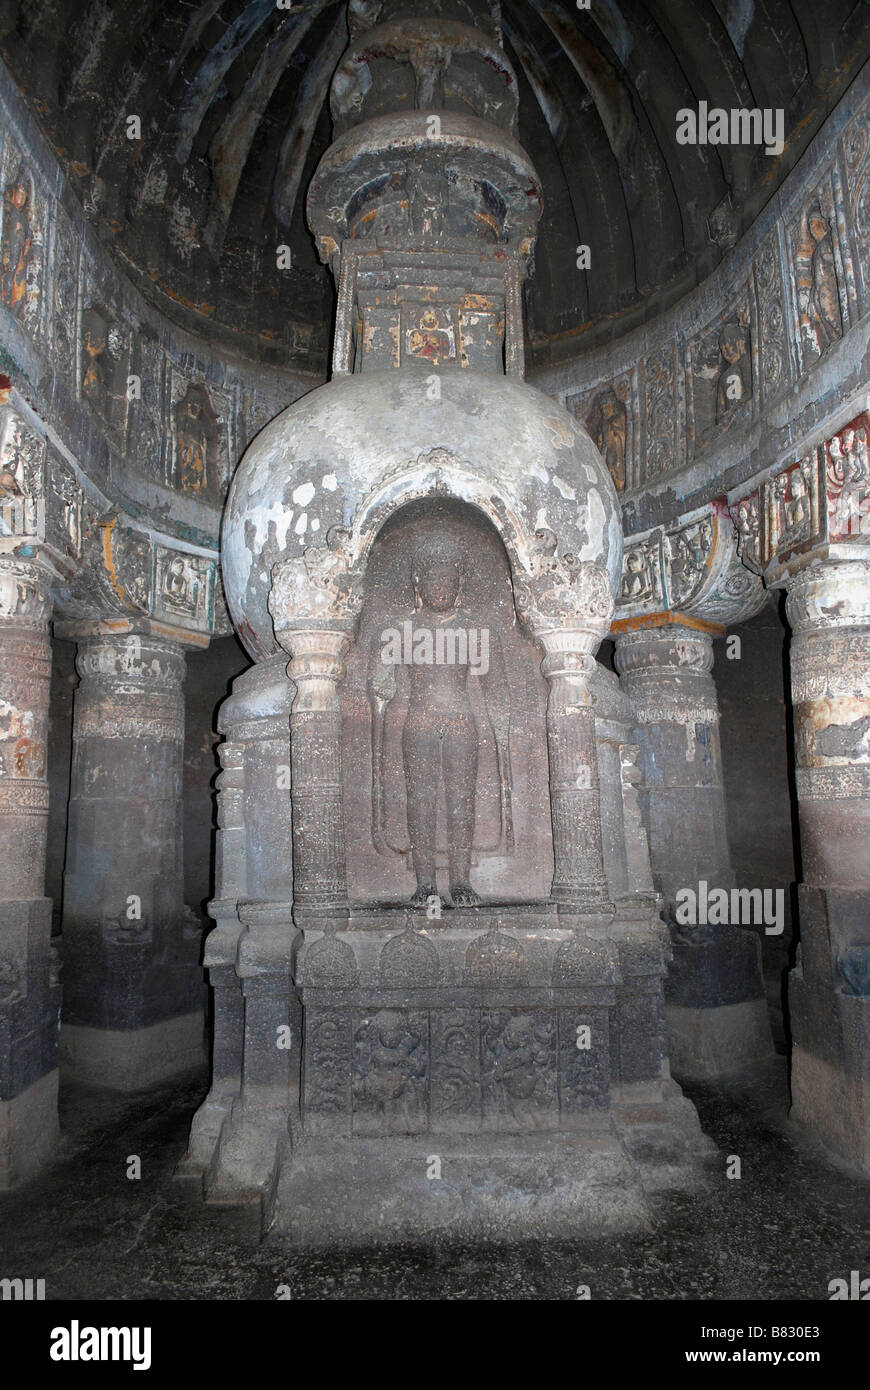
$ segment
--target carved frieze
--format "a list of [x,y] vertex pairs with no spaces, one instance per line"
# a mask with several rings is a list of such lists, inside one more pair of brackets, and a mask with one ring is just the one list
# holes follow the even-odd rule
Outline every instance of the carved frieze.
[[282,560],[273,567],[269,607],[277,634],[286,629],[330,627],[353,628],[362,605],[362,576],[350,569],[348,533],[340,528],[333,528],[328,534],[326,544],[307,547],[301,557]]

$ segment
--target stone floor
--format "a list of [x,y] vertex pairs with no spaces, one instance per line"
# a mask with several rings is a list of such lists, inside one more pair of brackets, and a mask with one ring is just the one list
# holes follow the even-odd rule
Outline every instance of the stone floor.
[[[0,1197],[0,1277],[44,1277],[47,1299],[274,1299],[279,1285],[288,1286],[293,1299],[575,1299],[579,1285],[588,1285],[593,1299],[679,1300],[758,1299],[828,1299],[828,1281],[856,1269],[870,1274],[870,1184],[838,1168],[795,1130],[786,1118],[784,1063],[758,1084],[734,1083],[723,1093],[692,1088],[705,1128],[721,1148],[723,1180],[705,1195],[670,1197],[656,1204],[657,1229],[650,1235],[548,1244],[299,1254],[272,1238],[255,1247],[234,1234],[224,1215],[187,1202],[170,1178],[203,1086],[194,1082],[125,1099],[94,1091],[69,1090],[63,1097],[64,1146],[53,1170],[16,1194]],[[742,1179],[725,1180],[725,1155],[741,1157]],[[128,1155],[142,1158],[141,1180],[127,1179]]]

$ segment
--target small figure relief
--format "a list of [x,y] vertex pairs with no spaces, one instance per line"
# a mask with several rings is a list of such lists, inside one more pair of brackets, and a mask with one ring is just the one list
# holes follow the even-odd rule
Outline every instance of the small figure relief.
[[620,491],[626,487],[626,463],[627,411],[624,403],[609,386],[595,395],[589,412],[586,417],[586,427],[608,467],[616,489]]
[[456,359],[455,333],[449,312],[428,306],[416,315],[414,324],[406,329],[406,356],[436,365]]
[[719,346],[722,362],[717,385],[716,408],[717,423],[724,423],[728,416],[751,395],[751,368],[748,329],[738,322],[725,324],[719,335]]
[[870,452],[868,448],[870,425],[867,415],[862,415],[830,440],[827,446],[826,481],[829,540],[855,538],[870,533]]
[[128,348],[123,332],[112,322],[109,314],[102,306],[92,305],[83,310],[81,322],[81,359],[82,363],[81,396],[90,402],[104,423],[121,433],[125,430],[128,404],[127,389]]
[[812,460],[808,460],[798,466],[777,476],[774,480],[771,501],[773,516],[771,554],[782,553],[809,539],[813,532],[813,510],[807,474],[812,469]]
[[418,1133],[428,1127],[427,1104],[428,1021],[426,1013],[401,1010],[383,1009],[359,1023],[354,1036],[354,1076],[352,1088],[355,1131],[361,1132],[390,1133]]
[[761,549],[759,493],[755,493],[741,500],[730,512],[731,518],[738,534],[737,551],[742,563],[756,574],[760,573],[762,568]]
[[707,577],[714,541],[712,518],[705,518],[699,522],[672,533],[665,533],[662,541],[668,582],[668,598],[670,607],[686,604]]
[[0,436],[0,535],[33,536],[38,535],[39,503],[43,489],[43,466],[45,442],[30,430],[18,415],[11,413],[6,416]]
[[[467,907],[481,902],[470,881],[472,852],[513,852],[510,751],[510,705],[499,638],[493,627],[463,606],[463,591],[467,577],[467,553],[459,539],[443,529],[416,541],[410,566],[414,613],[400,616],[371,640],[367,689],[372,721],[372,839],[379,852],[409,852],[388,840],[386,728],[391,704],[402,684],[407,695],[407,710],[401,732],[401,757],[405,780],[409,847],[417,887],[410,902],[422,909],[437,895],[439,791],[443,785],[450,900],[454,907]],[[475,844],[481,739],[494,749],[498,781],[498,833],[494,843]],[[478,709],[487,727],[479,728],[470,691],[472,682],[480,685]]]
[[817,201],[807,211],[796,240],[795,251],[795,276],[801,356],[805,367],[823,355],[830,346],[842,336],[843,326],[831,225]]
[[719,323],[691,347],[691,387],[692,407],[687,429],[697,448],[706,447],[740,416],[740,408],[750,400],[753,392],[748,300],[743,299],[725,323]]
[[553,1017],[547,1011],[522,1012],[517,1009],[482,1012],[484,1113],[485,1123],[497,1129],[511,1131],[555,1127],[557,1123],[557,1035]]
[[634,605],[659,600],[660,594],[656,562],[656,549],[649,543],[628,548],[625,558],[623,575],[620,588],[619,603],[623,605]]
[[441,174],[424,166],[417,166],[409,173],[407,184],[409,222],[416,244],[422,247],[439,245],[442,239],[445,202],[449,195],[447,183]]
[[48,457],[47,475],[50,481],[46,515],[45,540],[60,558],[78,559],[82,551],[82,520],[84,495],[72,468],[61,455],[52,449]]
[[156,607],[166,616],[190,620],[204,620],[207,608],[207,592],[210,563],[201,558],[175,552],[158,552],[157,561]]
[[3,234],[0,249],[0,299],[18,321],[28,320],[38,304],[38,287],[36,280],[39,271],[38,246],[39,233],[35,225],[33,180],[22,161],[4,193]]
[[221,480],[219,476],[219,439],[218,418],[212,406],[208,391],[202,384],[188,384],[184,395],[177,403],[174,410],[175,442],[174,479],[182,491],[218,503],[221,496]]

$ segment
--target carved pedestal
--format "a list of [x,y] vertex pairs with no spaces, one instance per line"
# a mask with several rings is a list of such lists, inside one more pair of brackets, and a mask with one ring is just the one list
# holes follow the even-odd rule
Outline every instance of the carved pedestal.
[[[589,938],[564,925],[554,903],[454,909],[430,924],[408,909],[352,908],[345,932],[306,931],[297,967],[304,1005],[303,1142],[278,1183],[277,1223],[299,1241],[392,1240],[439,1230],[526,1232],[540,1222],[555,1230],[614,1230],[644,1227],[649,1220],[645,1191],[656,1184],[664,1155],[685,1180],[704,1144],[693,1110],[666,1075],[661,989],[665,947],[650,933],[619,945]],[[348,1177],[359,1169],[359,1192],[347,1194]]]
[[[674,957],[666,987],[670,1064],[677,1075],[707,1077],[725,1074],[772,1055],[772,1042],[761,971],[760,940],[730,915],[732,873],[728,849],[716,693],[711,673],[713,662],[712,635],[693,627],[670,624],[618,634],[615,659],[623,688],[636,708],[638,756],[646,784],[644,791],[654,884],[664,897],[668,918],[679,927],[674,936]],[[729,896],[728,914],[716,924],[702,922],[676,910],[676,903],[691,904],[684,891],[690,890],[700,904],[713,889],[724,889]]]
[[870,732],[870,560],[857,559],[813,565],[789,577],[786,609],[793,636],[790,656],[803,878],[800,888],[800,956],[789,980],[790,1015],[794,1044],[791,1079],[793,1114],[849,1161],[870,1172]]
[[203,1061],[203,991],[198,923],[187,925],[183,904],[182,815],[184,648],[154,635],[91,630],[85,634],[65,628],[64,635],[78,635],[77,669],[80,677],[74,707],[74,742],[63,916],[65,986],[61,1061],[66,1073],[78,1080],[133,1091]]
[[50,1157],[57,1139],[57,1079],[58,1019],[61,992],[51,940],[51,902],[44,895],[48,791],[46,776],[46,747],[51,659],[48,625],[51,611],[50,576],[39,565],[5,556],[0,559],[0,706],[3,712],[0,730],[0,1188],[9,1187],[33,1174]]

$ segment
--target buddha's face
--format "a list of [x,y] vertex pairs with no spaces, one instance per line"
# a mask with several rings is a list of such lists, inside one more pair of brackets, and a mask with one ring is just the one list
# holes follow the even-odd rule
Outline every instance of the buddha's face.
[[811,237],[817,242],[821,241],[828,233],[828,224],[825,218],[817,214],[809,216],[808,225]]
[[730,365],[735,365],[741,358],[744,354],[744,345],[742,337],[736,335],[723,337],[720,349],[725,360]]
[[424,570],[422,566],[415,571],[414,578],[415,589],[425,607],[436,612],[446,612],[454,608],[459,595],[462,577],[460,566],[454,561],[432,559]]

